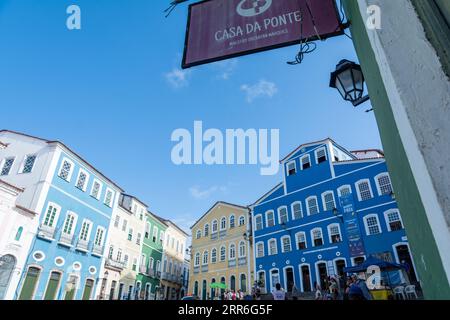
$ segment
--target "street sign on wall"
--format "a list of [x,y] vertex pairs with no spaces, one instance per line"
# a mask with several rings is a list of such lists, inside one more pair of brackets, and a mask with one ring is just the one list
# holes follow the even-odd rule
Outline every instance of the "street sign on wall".
[[182,67],[186,68],[211,62],[300,43],[301,38],[310,40],[323,39],[343,33],[338,11],[334,0],[204,0],[190,5]]

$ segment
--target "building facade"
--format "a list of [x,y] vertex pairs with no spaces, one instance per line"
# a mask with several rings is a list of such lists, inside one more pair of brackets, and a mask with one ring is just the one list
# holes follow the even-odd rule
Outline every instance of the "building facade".
[[33,240],[37,224],[37,214],[31,211],[17,205],[17,198],[24,190],[0,180],[0,300],[10,300],[14,299],[16,289],[26,261],[29,249]]
[[103,300],[134,300],[139,298],[141,287],[136,281],[139,270],[143,242],[144,230],[147,209],[147,205],[142,202],[138,199],[130,195],[120,194],[118,205],[114,210],[112,220],[109,227],[106,257],[100,274],[101,278],[97,287],[97,298]]
[[229,290],[241,290],[245,293],[250,293],[253,279],[253,247],[251,241],[251,230],[249,222],[249,213],[247,207],[232,204],[224,202],[218,202],[210,209],[191,227],[192,237],[190,278],[189,285],[189,292],[203,300],[218,298],[223,291],[210,287],[214,283],[224,283]]
[[[413,261],[411,257],[407,238],[391,184],[386,164],[381,152],[371,158],[360,159],[330,139],[302,145],[281,161],[283,168],[283,181],[251,206],[254,225],[255,273],[260,286],[267,292],[272,291],[278,282],[290,293],[294,287],[303,292],[312,291],[315,283],[324,288],[326,276],[343,275],[345,267],[360,264],[370,255],[393,262],[408,264],[409,278],[413,283],[418,280]],[[397,281],[402,281],[403,275],[399,273]],[[359,151],[356,153],[367,155],[367,152]]]
[[163,255],[163,261],[160,285],[161,298],[165,300],[177,300],[181,299],[183,281],[182,274],[185,261],[187,242],[189,235],[171,221],[160,218],[168,226],[165,232],[165,239]]
[[39,222],[35,230],[30,230],[35,236],[30,247],[23,272],[13,299],[30,300],[85,300],[94,299],[94,293],[102,264],[105,242],[113,209],[117,206],[118,196],[122,190],[113,182],[60,142],[46,140],[10,131],[0,131],[0,140],[9,146],[1,151],[3,180],[25,190],[16,200],[20,206],[39,215]]
[[150,212],[147,211],[145,218],[146,219],[143,243],[141,250],[141,264],[139,269],[139,273],[137,277],[137,283],[142,289],[139,298],[142,300],[152,300],[161,299],[160,288],[161,268],[163,256],[163,245],[165,237],[165,232],[168,226],[161,220]]

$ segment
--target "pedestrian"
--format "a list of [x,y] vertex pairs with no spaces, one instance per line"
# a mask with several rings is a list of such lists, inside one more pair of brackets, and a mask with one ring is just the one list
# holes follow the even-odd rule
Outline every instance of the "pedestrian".
[[292,299],[294,300],[298,300],[298,298],[300,294],[299,290],[298,289],[295,285],[295,283],[292,288]]
[[275,300],[286,300],[286,294],[284,290],[284,289],[281,288],[281,284],[277,283],[276,286],[275,290],[272,293],[274,301]]
[[349,300],[372,300],[372,297],[364,280],[363,279],[359,279],[356,275],[352,275],[352,283],[349,290]]
[[332,300],[338,300],[339,294],[338,284],[336,279],[335,278],[331,278],[330,283],[329,289],[330,295]]
[[319,284],[315,281],[314,284],[315,296],[315,300],[322,300],[322,294],[321,289]]

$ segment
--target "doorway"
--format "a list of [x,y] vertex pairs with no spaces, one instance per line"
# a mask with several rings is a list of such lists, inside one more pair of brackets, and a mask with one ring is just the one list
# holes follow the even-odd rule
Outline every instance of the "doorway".
[[346,266],[346,261],[344,259],[340,259],[335,261],[335,269],[336,275],[341,276],[339,277],[344,277],[345,274],[344,269]]
[[16,259],[14,256],[10,255],[5,255],[1,257],[0,258],[0,300],[3,300],[5,298],[6,294],[16,263]]
[[288,293],[292,293],[294,285],[295,285],[294,276],[294,272],[292,267],[289,267],[285,269],[285,278],[286,290]]
[[417,276],[415,272],[413,262],[407,245],[400,245],[396,246],[396,253],[400,264],[405,265],[406,269],[406,273],[408,274],[410,282],[412,283],[416,283],[417,281]]
[[124,285],[125,284],[121,283],[119,285],[118,300],[122,300],[123,298],[123,293]]
[[303,265],[301,268],[303,292],[311,292],[311,284],[310,269],[309,265]]
[[317,264],[317,278],[318,276],[317,282],[320,283],[320,286],[322,290],[325,290],[326,288],[326,281],[325,281],[328,276],[327,265],[325,262],[322,262]]

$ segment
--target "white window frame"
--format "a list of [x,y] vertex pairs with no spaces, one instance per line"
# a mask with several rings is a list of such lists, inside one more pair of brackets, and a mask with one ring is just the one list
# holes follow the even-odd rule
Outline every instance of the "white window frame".
[[[241,226],[245,226],[246,222],[245,216],[243,215],[242,214],[239,218],[239,222],[238,223],[239,227]],[[243,221],[242,225],[241,222],[241,221]]]
[[[295,234],[296,248],[298,250],[303,250],[308,248],[306,233],[304,231],[300,231]],[[298,246],[299,241],[298,240],[298,236],[300,235],[303,234],[305,241],[305,247],[304,249],[300,249],[299,244]]]
[[[256,258],[261,258],[265,256],[265,249],[264,242],[262,241],[258,241],[260,242],[257,242],[255,247],[256,249]],[[259,254],[259,250],[258,247],[261,246],[262,246],[262,255]]]
[[[281,249],[282,253],[287,253],[292,252],[292,244],[291,237],[289,235],[285,235],[280,238],[281,244]],[[284,244],[284,239],[288,239],[289,241],[289,245],[290,249],[289,251],[285,251]]]
[[314,214],[318,214],[320,213],[320,209],[318,201],[317,196],[311,196],[307,198],[306,198],[305,202],[306,204],[307,214],[308,216],[312,215],[310,211],[309,203],[308,203],[310,199],[315,199],[316,203],[317,211],[318,212]]
[[[220,223],[220,231],[223,231],[227,229],[227,220],[225,216],[223,216],[222,218],[221,216]],[[223,221],[225,221],[224,225],[223,222]]]
[[204,237],[209,237],[210,235],[210,230],[209,223],[206,223],[203,228],[203,233]]
[[350,194],[352,194],[352,190],[351,185],[347,184],[348,185],[343,185],[339,187],[337,191],[338,191],[338,196],[341,197],[342,195],[342,191],[344,188],[348,188],[350,190]]
[[[21,164],[20,168],[18,172],[20,174],[28,174],[33,172],[36,162],[37,158],[37,154],[31,153],[33,154],[29,154],[25,155]],[[29,157],[35,157],[35,159],[31,168],[30,172],[24,172],[26,162]]]
[[[235,243],[231,243],[229,246],[228,255],[228,259],[231,260],[235,260],[237,255],[236,247]],[[234,256],[233,258],[231,254],[233,251],[233,247],[234,249]]]
[[289,221],[289,214],[288,207],[286,206],[280,206],[279,208],[278,206],[277,212],[278,218],[278,222],[281,226],[282,222],[281,219],[281,215],[280,213],[282,209],[285,209],[286,211],[286,217],[287,221],[285,223],[286,225]]
[[322,246],[325,245],[324,236],[323,231],[321,227],[315,227],[317,228],[313,228],[310,232],[311,239],[312,243],[312,247],[316,247],[315,243],[314,232],[315,231],[320,230],[321,234],[322,244]]
[[[225,245],[222,245],[219,250],[219,261],[222,262],[226,261],[227,253],[227,249]],[[223,252],[223,256],[222,254]]]
[[[244,241],[240,241],[238,245],[238,256],[239,258],[243,258],[245,257],[247,252],[246,253],[247,249],[246,251],[246,245]],[[243,244],[244,252],[244,254],[241,254],[241,250]]]
[[207,250],[203,251],[202,258],[202,265],[204,266],[209,264],[209,252],[210,251]]
[[[379,178],[384,177],[382,176],[386,176],[388,177],[390,182],[390,186],[393,193],[393,188],[392,181],[388,172],[384,172],[375,176],[374,178],[377,190],[378,196],[383,196],[382,192],[381,191],[381,187],[379,183]],[[383,194],[386,195],[390,195],[388,194]]]
[[[58,171],[58,176],[62,179],[68,182],[70,182],[75,168],[75,164],[73,161],[66,157],[63,157]],[[65,162],[67,162],[72,165],[71,166],[70,170],[67,176],[67,179],[65,179],[62,177],[61,176],[61,172]]]
[[217,248],[214,247],[211,251],[211,263],[213,264],[217,263]]
[[386,211],[385,210],[384,215],[385,221],[387,229],[390,232],[392,232],[389,222],[388,215],[391,213],[395,212],[397,213],[399,217],[399,221],[400,221],[402,225],[402,229],[404,229],[404,224],[399,210],[397,209],[390,209]]
[[[236,216],[233,214],[231,214],[228,220],[230,230],[231,229],[236,227]],[[232,219],[233,217],[234,226],[232,227],[231,221],[232,223]]]
[[[78,172],[78,173],[77,177],[75,181],[75,185],[76,187],[84,192],[86,192],[87,187],[89,183],[90,175],[86,169],[80,168]],[[82,173],[86,175],[85,181],[83,187],[84,188],[78,188],[78,182]]]
[[94,244],[95,244],[96,239],[99,232],[102,231],[103,231],[103,234],[101,240],[99,244],[97,244],[95,245],[102,246],[103,246],[105,242],[106,234],[106,228],[105,228],[102,226],[97,226],[96,233],[95,231]]
[[57,204],[53,202],[48,202],[43,218],[42,222],[42,225],[45,225],[45,220],[48,213],[49,207],[52,206],[57,209],[55,215],[53,223],[53,225],[47,227],[56,228],[62,208]]
[[303,218],[303,209],[301,201],[294,201],[291,205],[291,210],[292,220],[297,220],[294,213],[295,211],[294,212],[294,207],[296,204],[300,205],[300,218],[297,218],[299,219]]
[[[75,212],[71,211],[67,211],[67,213],[62,226],[61,231],[62,233],[73,236],[75,232],[77,224],[78,219],[78,215]],[[71,232],[69,233],[65,233],[64,230],[66,223],[69,217],[70,216],[74,217],[72,228]]]
[[[290,161],[286,164],[286,175],[289,176],[294,175],[298,172],[296,164],[296,161],[294,160]],[[289,166],[293,164],[294,166],[294,171],[296,171],[292,174],[289,174]]]
[[196,239],[200,239],[202,237],[202,233],[201,229],[198,229],[196,232]]
[[[79,234],[78,239],[84,241],[89,242],[90,240],[91,233],[93,228],[93,222],[90,220],[85,218],[85,219],[82,220],[81,227],[79,231]],[[86,240],[82,239],[81,238],[82,234],[82,230],[83,226],[85,223],[89,224],[88,232],[86,236]]]
[[[8,176],[13,168],[16,160],[16,157],[12,156],[10,157],[6,157],[2,160],[0,168],[0,176]],[[8,174],[2,175],[1,174],[2,170],[3,171],[6,164],[6,160],[7,162],[8,160],[12,160],[11,166],[10,167],[8,171]]]
[[[276,255],[278,254],[278,250],[277,241],[275,238],[272,238],[267,241],[268,245],[268,254],[269,256]],[[275,252],[273,253],[270,252],[271,248],[270,244],[271,244],[272,241],[275,242]]]
[[[113,207],[115,198],[115,194],[113,190],[112,189],[108,187],[109,188],[106,188],[105,196],[104,197],[104,201],[103,201],[105,205],[111,208]],[[111,203],[109,204],[106,203],[106,199],[107,199],[108,192],[111,192]]]
[[300,159],[300,168],[303,172],[303,170],[307,170],[307,169],[303,169],[303,160],[304,158],[308,158],[308,159],[310,166],[308,169],[309,169],[312,167],[311,157],[310,154],[305,154],[307,155],[303,155]]
[[[218,232],[219,226],[218,220],[216,219],[212,221],[211,224],[211,232],[212,234]],[[215,229],[214,231],[214,227],[215,225]]]
[[319,151],[322,151],[323,149],[325,156],[325,160],[326,158],[325,163],[328,159],[327,151],[326,147],[321,147],[319,148],[314,151],[315,155],[315,158],[316,164],[319,164],[318,159],[318,155]]
[[331,229],[332,227],[336,227],[337,226],[339,234],[340,241],[335,243],[339,243],[343,241],[342,236],[341,228],[339,223],[332,223],[327,226],[327,229],[329,241],[330,244],[335,244],[332,242],[332,238]]
[[201,263],[202,258],[200,252],[196,252],[196,254],[194,256],[194,267],[198,267],[202,264]]
[[[323,210],[324,212],[331,211],[337,207],[335,196],[333,191],[331,190],[330,190],[323,192],[321,195]],[[333,208],[330,210],[329,211],[326,207],[325,196],[326,195],[331,193],[332,194],[333,202]]]
[[[367,236],[374,236],[382,234],[382,230],[378,215],[379,214],[374,213],[372,214],[368,214],[363,217],[363,219],[365,230]],[[379,231],[379,233],[375,234],[370,234],[369,229],[368,223],[367,220],[372,217],[374,217],[376,218]]]
[[[263,230],[264,226],[264,222],[263,219],[262,214],[259,214],[255,216],[255,223],[254,221],[255,226],[253,227],[255,227],[255,231],[258,231]],[[257,221],[259,217],[261,220],[261,227],[259,230],[257,227],[258,224]]]
[[368,183],[369,189],[371,195],[371,200],[372,198],[373,200],[374,196],[371,184],[369,179],[361,179],[355,183],[355,188],[357,193],[358,201],[366,201],[370,200],[370,199],[364,200],[362,200],[362,199],[359,188],[359,184],[366,182]]
[[[266,228],[272,227],[276,225],[274,210],[268,210],[267,212],[266,210],[265,216]],[[268,215],[271,214],[272,214],[273,218],[272,221],[273,219],[273,224],[271,227],[269,224],[269,220]]]
[[[103,189],[103,185],[101,181],[95,178],[94,177],[93,182],[91,189],[90,195],[94,198],[98,200],[100,199]],[[94,187],[97,182],[99,185],[99,190],[97,196],[94,196],[93,191],[94,191]]]

